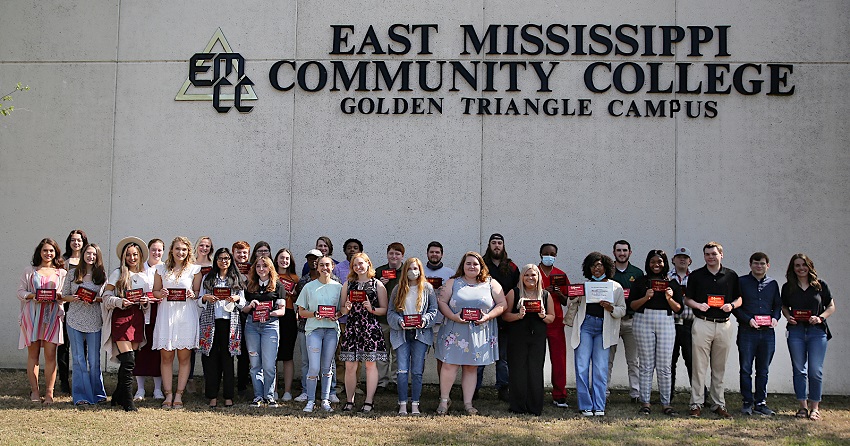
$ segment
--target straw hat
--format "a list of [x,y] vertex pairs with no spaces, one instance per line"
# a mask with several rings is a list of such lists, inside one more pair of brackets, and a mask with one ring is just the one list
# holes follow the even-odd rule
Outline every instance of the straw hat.
[[148,247],[145,242],[141,239],[133,236],[129,236],[122,239],[117,243],[116,248],[116,254],[120,260],[124,260],[121,257],[126,245],[132,243],[136,243],[140,248],[140,263],[144,263],[147,259],[149,255]]

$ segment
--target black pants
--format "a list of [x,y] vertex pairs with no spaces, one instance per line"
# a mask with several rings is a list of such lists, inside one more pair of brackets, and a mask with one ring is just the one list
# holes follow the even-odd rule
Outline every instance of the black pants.
[[[64,343],[58,346],[57,351],[57,368],[60,385],[63,391],[70,391],[69,371],[70,367],[70,344],[68,338],[67,328],[65,323],[63,323],[62,327]],[[69,303],[65,302],[63,305],[64,310],[67,314]]]
[[502,338],[507,340],[507,363],[510,371],[509,380],[509,387],[510,411],[517,413],[528,413],[541,415],[544,403],[544,367],[546,348],[546,328],[544,326],[531,333],[508,333]]
[[[241,341],[241,354],[237,358],[237,388],[240,392],[246,390],[253,385],[250,376],[250,369],[249,356],[247,348],[245,336],[243,335]],[[244,313],[240,312],[240,324],[242,332],[244,334],[245,324],[248,316]]]
[[680,353],[685,363],[687,369],[689,380],[688,384],[689,388],[692,375],[692,337],[691,332],[693,321],[684,321],[684,323],[675,325],[675,329],[676,333],[672,357],[671,370],[671,391],[670,396],[674,395],[676,386],[676,368]]
[[234,399],[234,384],[235,386],[233,359],[229,351],[230,320],[224,319],[215,319],[215,331],[209,356],[202,355],[202,363],[204,372],[205,384],[205,395],[207,399],[217,398],[220,384],[223,376],[224,385],[223,394],[224,399]]

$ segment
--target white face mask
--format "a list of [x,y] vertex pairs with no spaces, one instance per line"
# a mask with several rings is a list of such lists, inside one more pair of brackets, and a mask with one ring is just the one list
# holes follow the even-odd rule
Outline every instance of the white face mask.
[[542,258],[541,263],[545,266],[553,266],[555,262],[555,256],[551,256],[543,255]]
[[408,270],[407,274],[407,278],[410,280],[414,280],[419,278],[418,277],[420,276],[420,271],[418,270]]

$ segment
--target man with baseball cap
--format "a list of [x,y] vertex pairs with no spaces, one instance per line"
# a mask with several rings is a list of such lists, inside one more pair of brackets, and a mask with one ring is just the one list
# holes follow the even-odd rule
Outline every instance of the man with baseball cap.
[[[683,304],[683,312],[674,314],[675,326],[675,338],[671,366],[671,401],[675,393],[676,367],[680,354],[684,361],[688,375],[688,384],[692,377],[692,345],[691,330],[694,318],[693,309]],[[681,287],[682,292],[685,292],[691,271],[690,266],[692,262],[690,250],[685,247],[679,247],[674,252],[672,259],[672,267],[669,272],[668,276],[670,280],[675,280]]]
[[[488,269],[490,276],[500,284],[505,293],[515,288],[519,282],[519,270],[516,264],[508,257],[505,247],[503,235],[494,232],[489,238],[487,248],[483,258]],[[501,318],[497,318],[498,332],[499,358],[496,362],[496,386],[500,400],[509,402],[509,372],[507,362],[507,342],[505,329]],[[483,366],[479,366],[476,391],[481,387],[483,376]]]

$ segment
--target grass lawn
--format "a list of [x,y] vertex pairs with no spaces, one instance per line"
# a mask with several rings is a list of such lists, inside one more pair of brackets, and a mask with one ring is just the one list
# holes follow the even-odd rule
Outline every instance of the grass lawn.
[[[574,395],[569,399],[570,409],[560,409],[548,404],[541,417],[511,415],[493,390],[486,389],[475,403],[481,416],[468,416],[463,413],[459,385],[452,392],[453,405],[448,416],[433,416],[438,399],[438,388],[427,384],[422,397],[424,416],[396,416],[396,393],[379,392],[375,399],[376,409],[370,416],[342,414],[339,405],[331,415],[318,410],[312,414],[302,413],[303,403],[288,402],[277,408],[250,409],[245,400],[237,399],[235,408],[210,410],[201,392],[202,380],[197,378],[199,393],[185,395],[186,409],[178,411],[159,410],[159,402],[149,398],[139,404],[140,411],[128,413],[105,405],[79,410],[73,407],[69,396],[58,396],[56,404],[46,407],[28,401],[28,384],[23,370],[2,370],[0,377],[0,444],[104,444],[112,445],[135,444],[310,444],[598,444],[670,445],[679,444],[829,445],[850,444],[850,400],[846,397],[826,396],[822,404],[822,422],[795,419],[796,403],[792,395],[770,395],[770,404],[779,414],[774,417],[745,417],[739,413],[740,395],[728,392],[727,401],[734,420],[721,420],[709,413],[698,419],[686,417],[688,394],[678,393],[673,403],[682,415],[673,419],[661,414],[659,405],[650,416],[637,415],[638,406],[630,402],[625,392],[613,392],[604,419],[584,419],[576,412]],[[115,374],[109,374],[105,377],[108,394],[115,387]],[[357,394],[358,409],[364,397]]]

